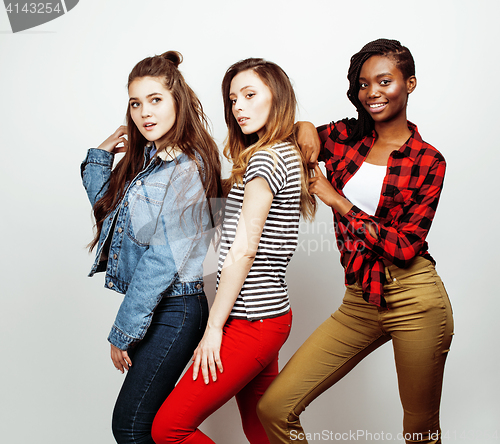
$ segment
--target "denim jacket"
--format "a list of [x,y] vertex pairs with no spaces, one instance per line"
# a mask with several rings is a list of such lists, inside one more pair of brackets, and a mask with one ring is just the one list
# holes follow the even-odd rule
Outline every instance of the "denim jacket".
[[[158,156],[149,161],[149,147],[145,147],[144,168],[127,186],[123,197],[117,206],[104,220],[97,248],[96,257],[89,276],[93,276],[97,272],[106,271],[105,286],[125,295],[108,338],[111,343],[124,351],[143,338],[150,324],[153,312],[162,297],[201,293],[203,288],[203,263],[210,241],[208,207],[196,163],[183,153],[172,160],[163,161]],[[108,188],[114,157],[112,153],[98,149],[90,149],[81,166],[83,183],[92,206],[102,197]]]

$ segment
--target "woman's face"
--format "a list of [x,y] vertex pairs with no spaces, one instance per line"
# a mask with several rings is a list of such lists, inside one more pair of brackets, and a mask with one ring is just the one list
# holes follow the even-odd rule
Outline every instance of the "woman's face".
[[386,122],[401,119],[406,122],[406,108],[408,95],[416,88],[416,79],[414,75],[405,80],[402,73],[397,67],[394,61],[386,56],[376,55],[369,58],[363,65],[360,72],[359,81],[360,87],[358,97],[361,103],[376,123],[381,122]]
[[171,93],[164,86],[160,77],[147,77],[136,78],[129,86],[129,103],[131,116],[133,121],[143,136],[150,142],[157,142],[157,147],[159,150],[163,137],[170,131],[174,124],[176,119],[175,103]]
[[229,97],[232,102],[232,112],[242,131],[246,135],[252,134],[256,133],[260,139],[265,134],[266,126],[269,116],[273,97],[270,90],[253,70],[246,70],[237,74],[231,81]]

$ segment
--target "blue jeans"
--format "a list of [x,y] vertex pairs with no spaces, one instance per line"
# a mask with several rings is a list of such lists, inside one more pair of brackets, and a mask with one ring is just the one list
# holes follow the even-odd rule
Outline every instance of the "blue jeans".
[[156,413],[172,390],[202,337],[205,329],[208,316],[208,305],[206,297],[202,290],[202,293],[163,298],[154,312],[151,324],[143,340],[127,351],[133,363],[125,379],[114,408],[112,426],[114,436],[118,444],[154,444],[151,435],[151,427]]

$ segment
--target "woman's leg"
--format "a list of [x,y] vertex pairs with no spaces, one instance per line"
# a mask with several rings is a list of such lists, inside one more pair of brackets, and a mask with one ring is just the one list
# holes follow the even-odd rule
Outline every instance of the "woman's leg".
[[445,360],[450,347],[453,331],[453,317],[450,303],[443,285],[432,264],[424,259],[420,259],[413,266],[405,270],[389,267],[388,274],[393,284],[388,286],[386,296],[389,306],[399,304],[398,308],[388,311],[384,323],[392,335],[400,395],[404,412],[404,435],[407,443],[441,444],[440,433],[439,412]]
[[[284,323],[272,333],[265,328],[270,320],[252,322],[232,319],[225,324],[221,348],[221,359],[225,371],[219,374],[216,382],[211,381],[206,385],[200,375],[197,380],[193,382],[191,367],[185,374],[160,409],[154,421],[152,435],[155,443],[213,444],[212,440],[199,430],[198,426],[211,414],[242,390],[267,367],[276,356],[281,346],[289,335],[290,321]],[[253,444],[263,444],[268,442],[265,433],[261,427],[261,433],[254,430],[249,438]],[[242,412],[244,424],[255,423],[250,411],[245,408]]]
[[[257,415],[257,405],[264,394],[279,373],[278,358],[278,353],[275,354],[274,348],[264,347],[259,360],[264,366],[267,361],[267,366],[241,390],[236,395],[236,399],[240,413],[244,432],[247,438],[250,443],[267,443],[269,442],[265,431]],[[264,320],[261,326],[262,330],[266,337],[271,337],[282,332],[287,335],[283,340],[284,343],[290,331],[292,318],[290,314],[273,319]]]
[[317,329],[296,352],[266,392],[257,407],[257,411],[271,443],[307,443],[305,436],[298,417],[313,400],[343,377],[367,355],[390,339],[379,327],[377,307],[366,303],[362,298],[358,288],[348,287],[343,303],[336,312],[321,325]]
[[151,428],[154,417],[161,405],[172,390],[202,336],[208,316],[208,305],[204,294],[169,297],[164,297],[156,309],[150,326],[144,339],[129,351],[133,363],[128,372],[115,405],[112,426],[116,441],[120,444],[153,444]]

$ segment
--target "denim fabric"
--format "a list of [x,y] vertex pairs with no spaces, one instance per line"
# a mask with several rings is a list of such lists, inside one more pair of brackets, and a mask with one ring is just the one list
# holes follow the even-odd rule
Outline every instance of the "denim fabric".
[[[169,289],[174,293],[182,294],[184,283],[201,281],[203,274],[203,263],[210,240],[208,207],[196,163],[183,153],[173,160],[163,161],[157,157],[149,161],[149,147],[145,147],[144,168],[127,186],[124,196],[116,207],[104,221],[97,248],[96,258],[89,276],[99,271],[106,271],[105,286],[125,295],[108,339],[113,345],[124,350],[144,337],[149,326],[153,312],[160,299],[160,294]],[[114,155],[103,150],[90,149],[81,167],[82,177],[90,202],[93,206],[104,194],[109,184]]]
[[171,297],[164,296],[155,310],[151,324],[143,340],[128,351],[132,364],[128,372],[116,403],[113,415],[113,433],[118,444],[154,444],[151,435],[152,423],[156,413],[172,390],[203,334],[208,316],[208,307],[205,295],[202,290],[200,294]]
[[213,440],[203,433],[198,427],[204,420],[234,396],[236,397],[244,431],[248,442],[254,444],[268,444],[269,441],[256,413],[256,405],[266,390],[278,374],[278,352],[290,334],[293,313],[289,312],[277,317],[254,321],[243,319],[230,318],[224,325],[220,356],[224,371],[218,374],[216,382],[205,383],[201,374],[193,382],[191,365],[157,413],[152,429],[152,436],[156,444],[203,444],[214,444]]

